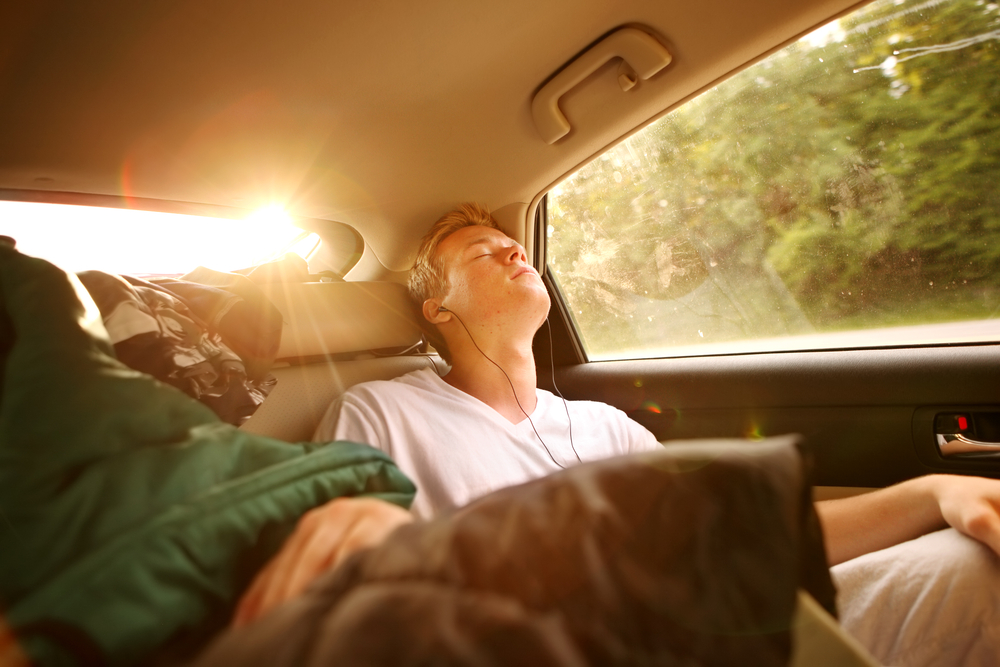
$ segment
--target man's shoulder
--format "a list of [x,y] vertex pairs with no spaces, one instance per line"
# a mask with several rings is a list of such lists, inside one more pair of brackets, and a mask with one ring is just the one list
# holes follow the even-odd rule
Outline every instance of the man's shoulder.
[[344,392],[343,400],[349,402],[353,400],[364,400],[392,395],[405,394],[432,388],[436,374],[429,368],[423,368],[386,380],[371,380],[353,385]]

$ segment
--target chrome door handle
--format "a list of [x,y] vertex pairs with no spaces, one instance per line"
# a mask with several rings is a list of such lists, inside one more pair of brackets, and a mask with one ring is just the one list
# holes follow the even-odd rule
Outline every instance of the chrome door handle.
[[936,434],[939,451],[943,457],[947,457],[965,454],[976,454],[1000,457],[1000,442],[988,442],[975,440],[960,434]]

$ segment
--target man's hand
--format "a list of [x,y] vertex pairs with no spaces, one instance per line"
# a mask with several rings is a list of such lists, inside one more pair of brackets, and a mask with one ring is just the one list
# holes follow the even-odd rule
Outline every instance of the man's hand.
[[949,475],[937,475],[932,478],[934,492],[943,518],[953,528],[989,546],[996,554],[1000,555],[1000,480],[973,477]]
[[356,551],[377,545],[396,528],[413,520],[409,512],[387,502],[366,498],[339,498],[312,510],[305,514],[280,550],[258,574],[239,602],[232,622],[235,627],[246,625],[277,605],[299,594],[319,575],[335,567],[348,556]]

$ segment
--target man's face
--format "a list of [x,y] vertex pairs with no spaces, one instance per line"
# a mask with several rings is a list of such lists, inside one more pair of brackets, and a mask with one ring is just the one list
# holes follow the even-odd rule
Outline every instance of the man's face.
[[482,325],[500,324],[510,320],[536,328],[544,321],[550,305],[548,293],[537,272],[528,264],[524,249],[516,242],[498,230],[481,226],[464,227],[447,237],[437,248],[436,256],[440,261],[444,271],[446,290],[442,303],[470,326],[475,322]]

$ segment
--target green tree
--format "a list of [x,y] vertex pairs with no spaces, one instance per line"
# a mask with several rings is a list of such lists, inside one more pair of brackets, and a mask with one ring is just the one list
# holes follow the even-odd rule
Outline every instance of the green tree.
[[841,21],[825,41],[807,38],[742,72],[675,111],[583,169],[551,194],[549,262],[593,348],[598,351],[802,332],[812,326],[823,329],[990,317],[1000,296],[1000,244],[994,243],[1000,200],[995,183],[1000,152],[1000,83],[995,75],[1000,37],[997,7],[972,0],[904,2],[882,0]]

